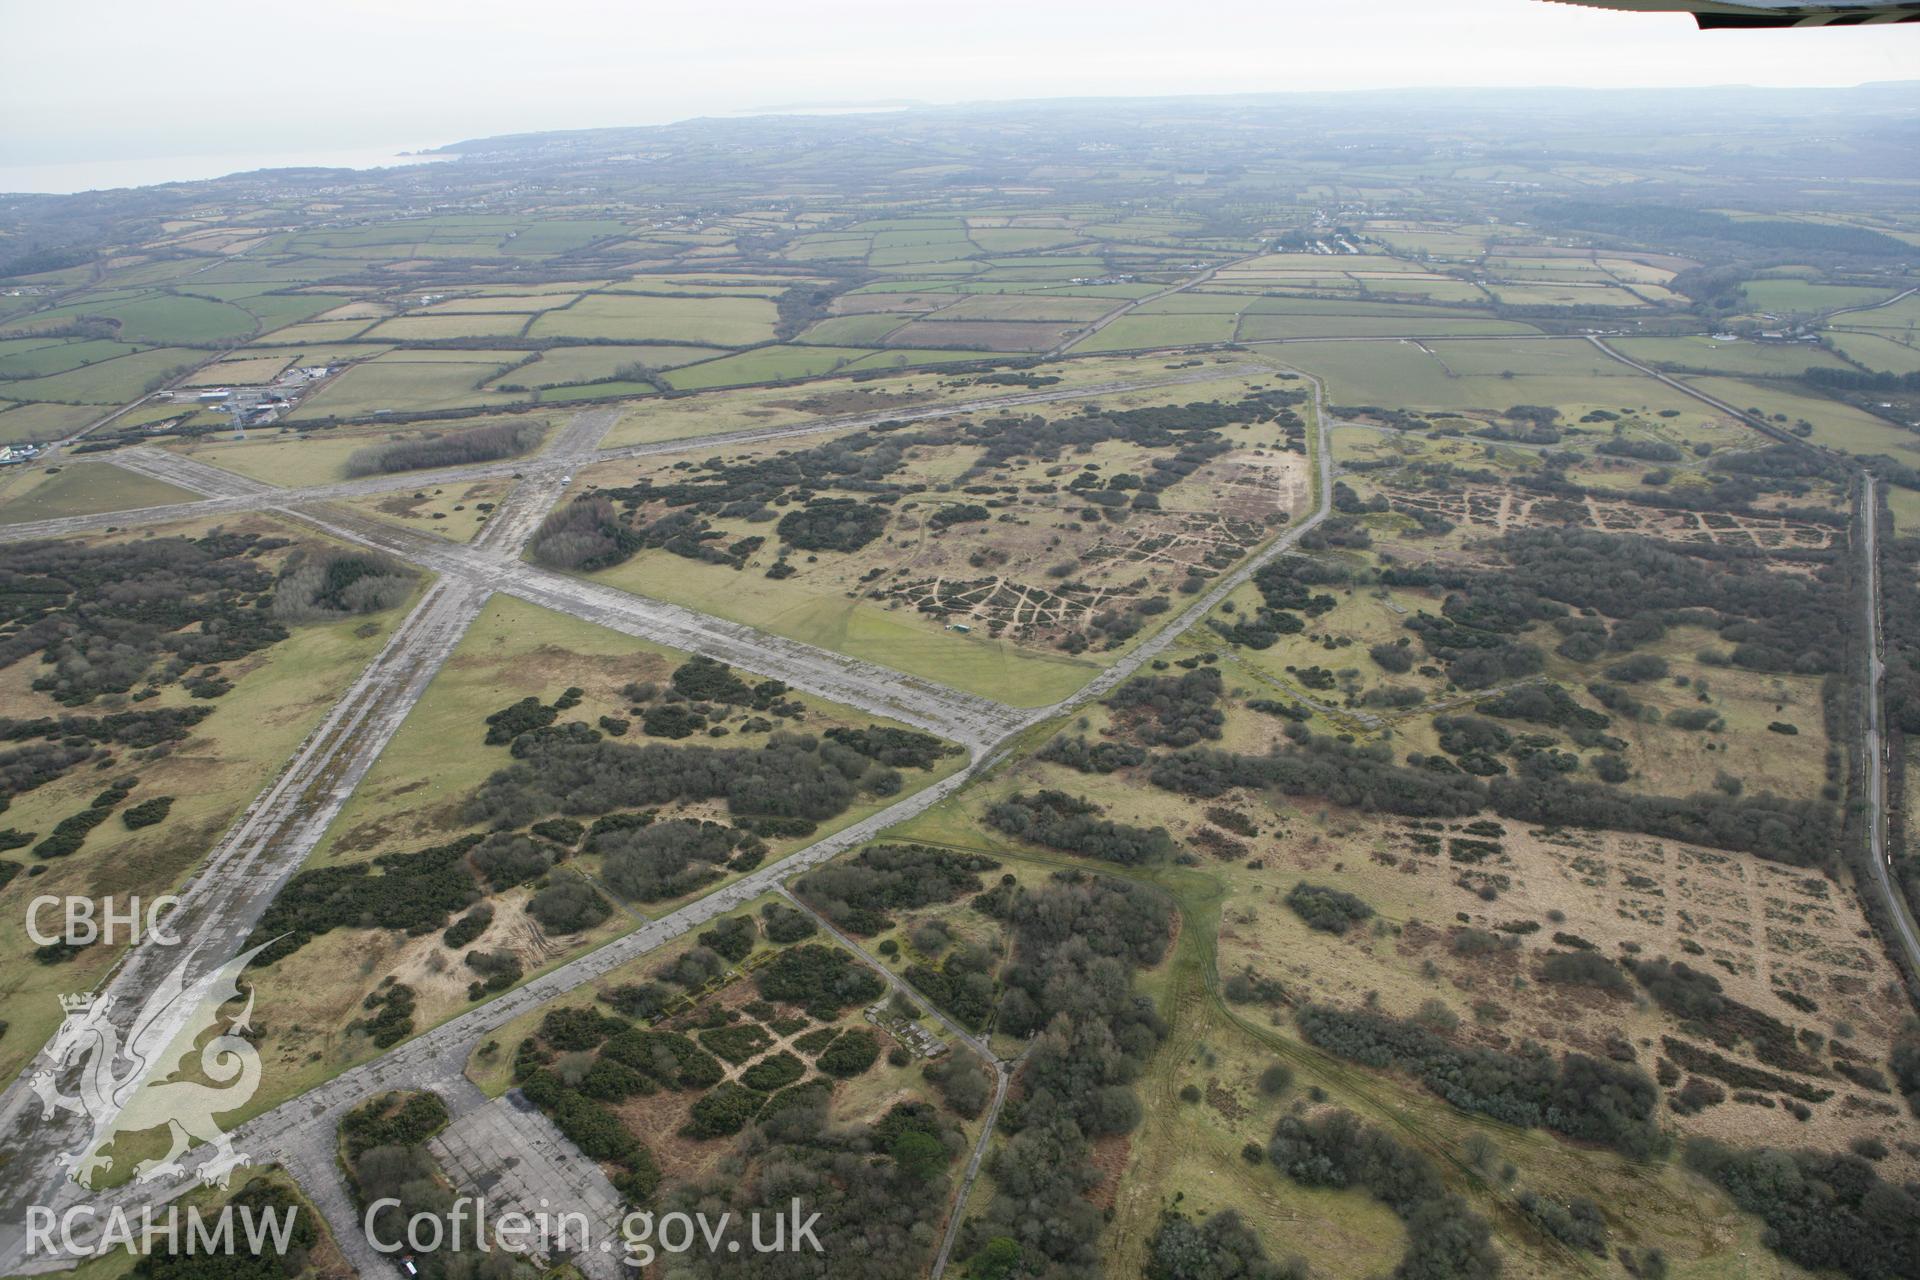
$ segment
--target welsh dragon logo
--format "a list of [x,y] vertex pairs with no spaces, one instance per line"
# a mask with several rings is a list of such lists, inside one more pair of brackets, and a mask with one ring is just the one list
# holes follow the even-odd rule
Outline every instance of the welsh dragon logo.
[[[112,1159],[103,1152],[116,1135],[167,1127],[172,1145],[165,1156],[136,1165],[136,1177],[143,1182],[185,1176],[180,1158],[194,1142],[211,1144],[213,1151],[198,1173],[205,1185],[227,1187],[233,1170],[252,1161],[237,1151],[213,1117],[242,1107],[258,1088],[262,1069],[258,1050],[245,1037],[254,1002],[250,987],[244,1008],[198,1052],[199,1074],[209,1081],[169,1079],[204,1035],[221,1021],[221,1008],[239,997],[238,975],[262,948],[257,946],[192,984],[186,983],[186,963],[176,966],[148,997],[128,1027],[124,1044],[110,1015],[114,997],[61,996],[67,1018],[44,1051],[48,1061],[31,1077],[30,1088],[41,1098],[44,1119],[63,1111],[86,1117],[91,1127],[83,1146],[59,1157],[72,1182],[91,1189],[96,1172],[112,1169]],[[62,1093],[58,1081],[75,1066],[79,1068],[78,1094]]]

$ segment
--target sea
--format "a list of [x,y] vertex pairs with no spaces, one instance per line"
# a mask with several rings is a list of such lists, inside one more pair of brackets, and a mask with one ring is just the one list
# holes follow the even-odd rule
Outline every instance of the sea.
[[365,147],[295,152],[251,151],[45,163],[0,164],[0,194],[40,193],[65,194],[207,179],[271,168],[311,167],[373,169],[453,159],[450,155],[411,154],[402,147]]

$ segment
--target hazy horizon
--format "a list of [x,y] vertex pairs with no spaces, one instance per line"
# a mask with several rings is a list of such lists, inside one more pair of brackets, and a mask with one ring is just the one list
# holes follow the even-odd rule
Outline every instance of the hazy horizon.
[[1842,87],[1920,77],[1920,30],[1887,26],[1798,32],[1699,32],[1685,14],[1615,14],[1527,0],[1467,0],[1441,7],[1419,0],[1381,0],[1341,11],[1229,1],[1172,13],[1097,12],[1072,4],[1041,9],[987,0],[931,40],[911,7],[847,0],[799,11],[754,0],[724,14],[679,0],[641,10],[600,0],[557,0],[532,12],[494,0],[395,7],[341,0],[326,23],[219,0],[176,11],[114,0],[86,7],[0,5],[0,33],[16,54],[0,94],[9,129],[0,140],[0,190],[24,173],[77,190],[117,166],[147,182],[216,177],[217,159],[389,154],[500,134],[663,124],[694,118],[878,102],[935,105],[1060,98],[1208,96],[1330,90],[1557,88]]
[[0,164],[0,195],[62,195],[210,180],[269,169],[327,168],[366,171],[459,159],[459,145],[491,138],[665,127],[705,120],[747,120],[797,116],[860,116],[906,112],[1005,108],[1011,110],[1103,102],[1233,102],[1294,97],[1321,99],[1349,94],[1357,99],[1409,95],[1564,95],[1600,94],[1630,102],[1634,94],[1744,94],[1845,93],[1883,88],[1920,90],[1919,78],[1838,86],[1762,86],[1735,84],[1630,89],[1551,85],[1473,86],[1418,86],[1341,90],[1301,90],[1258,93],[1099,95],[974,100],[789,103],[639,123],[623,121],[549,129],[507,130],[428,140],[410,139],[379,145],[317,146],[297,149],[219,150],[112,158]]

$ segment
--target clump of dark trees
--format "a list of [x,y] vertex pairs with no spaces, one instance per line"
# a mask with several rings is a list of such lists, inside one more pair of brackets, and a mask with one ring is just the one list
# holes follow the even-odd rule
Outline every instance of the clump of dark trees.
[[279,620],[293,624],[322,621],[382,611],[404,602],[411,590],[416,576],[410,571],[382,557],[358,553],[333,553],[320,556],[292,556],[275,589],[272,613]]
[[395,929],[418,935],[446,928],[451,914],[465,908],[480,896],[466,857],[483,837],[471,835],[417,852],[379,855],[369,863],[353,863],[304,870],[296,874],[274,899],[253,931],[249,945],[271,943],[254,961],[265,966],[295,952],[314,937],[340,927],[369,927]]
[[[312,1209],[301,1203],[291,1191],[259,1175],[246,1183],[226,1203],[235,1211],[232,1237],[217,1254],[187,1240],[184,1228],[177,1239],[168,1239],[135,1264],[130,1274],[140,1280],[290,1280],[310,1270],[310,1252],[320,1238]],[[260,1246],[256,1252],[246,1232],[247,1222],[265,1225],[270,1215],[273,1222],[292,1221],[283,1246],[271,1231],[263,1231]]]
[[537,421],[507,422],[444,434],[434,432],[361,449],[349,455],[345,465],[346,475],[353,477],[480,463],[518,456],[538,446],[544,432],[544,424]]
[[703,820],[672,819],[639,826],[611,826],[587,837],[587,849],[604,855],[603,875],[608,886],[629,899],[647,903],[677,897],[720,879],[726,869],[747,869],[765,857],[765,841],[743,829]]
[[1734,1048],[1743,1038],[1751,1043],[1757,1059],[1785,1070],[1816,1075],[1827,1074],[1820,1060],[1804,1048],[1799,1033],[1784,1021],[1726,995],[1718,979],[1709,973],[1663,957],[1655,960],[1626,959],[1626,968],[1656,1002],[1692,1033],[1704,1036],[1723,1048]]
[[0,812],[4,812],[13,798],[58,779],[82,764],[108,758],[111,745],[141,750],[186,739],[192,729],[213,712],[208,706],[193,706],[142,711],[121,711],[97,717],[70,715],[24,719],[0,718],[0,742],[19,745],[0,747]]
[[1303,881],[1296,883],[1285,899],[1287,905],[1311,927],[1324,933],[1343,934],[1353,925],[1372,917],[1374,912],[1370,905],[1356,895],[1328,887],[1311,885]]
[[871,936],[894,926],[890,910],[908,910],[956,900],[985,890],[980,874],[998,870],[1001,864],[987,856],[916,845],[879,844],[867,846],[852,860],[837,860],[806,874],[796,882],[795,891],[841,929],[859,936]]
[[1889,721],[1904,734],[1920,734],[1920,538],[1887,539],[1882,545],[1883,566],[1881,574],[1884,629],[1887,642],[1885,689],[1885,705]]
[[861,728],[835,727],[825,730],[824,737],[892,768],[932,769],[941,758],[964,753],[964,749],[931,735],[911,730],[871,725]]
[[1088,800],[1048,788],[1033,793],[1017,792],[987,808],[984,821],[997,830],[1042,846],[1127,865],[1138,865],[1165,860],[1175,851],[1172,839],[1163,827],[1140,828],[1100,818],[1101,807]]
[[1156,786],[1182,794],[1212,798],[1237,787],[1274,788],[1287,795],[1319,795],[1341,805],[1414,817],[1462,818],[1488,808],[1503,816],[1540,825],[1622,830],[1747,852],[1796,865],[1822,865],[1834,851],[1837,817],[1831,805],[1764,794],[1731,796],[1716,792],[1677,797],[1637,794],[1603,785],[1571,781],[1560,775],[1499,777],[1486,784],[1467,774],[1395,765],[1387,743],[1353,744],[1295,729],[1296,748],[1258,757],[1199,748],[1161,757],[1148,775]]
[[434,1092],[383,1094],[353,1110],[341,1121],[340,1130],[349,1160],[356,1160],[367,1151],[378,1146],[417,1145],[425,1142],[446,1125],[450,1117],[444,1101]]
[[1277,559],[1257,571],[1252,579],[1262,598],[1262,606],[1253,617],[1243,616],[1229,623],[1216,619],[1211,625],[1232,643],[1259,650],[1270,648],[1281,636],[1303,632],[1306,624],[1302,617],[1317,617],[1338,605],[1336,597],[1313,589],[1317,587],[1344,584],[1351,579],[1350,571],[1336,562],[1291,556]]
[[1108,741],[1091,742],[1084,736],[1067,737],[1061,736],[1050,740],[1037,754],[1039,760],[1061,764],[1082,773],[1105,774],[1146,763],[1148,752],[1138,745]]
[[1040,1033],[1020,1077],[1021,1093],[1008,1103],[1001,1122],[1010,1137],[988,1157],[994,1196],[983,1212],[962,1226],[958,1254],[1005,1264],[998,1273],[1096,1277],[1102,1274],[1097,1243],[1104,1219],[1084,1195],[1102,1179],[1091,1158],[1091,1139],[1130,1131],[1140,1122],[1141,1106],[1132,1086],[1166,1031],[1149,1000],[1130,993],[1131,971],[1158,962],[1170,938],[1173,906],[1163,893],[1151,887],[1078,872],[1061,872],[1036,892],[997,896],[983,906],[998,912],[1014,933],[1014,960],[1003,973],[997,1028],[1014,1037]]
[[804,943],[779,952],[773,960],[755,970],[754,980],[763,999],[799,1005],[817,1020],[832,1021],[848,1008],[866,1005],[886,994],[885,982],[841,948],[812,943]]
[[727,748],[634,744],[610,738],[583,722],[575,721],[531,730],[513,739],[510,748],[514,763],[494,773],[464,805],[466,819],[512,829],[555,815],[596,815],[681,801],[724,800],[734,815],[822,821],[842,814],[864,790],[897,785],[897,773],[849,746],[803,734],[775,733],[759,748]]
[[609,567],[627,559],[647,545],[644,536],[620,519],[612,502],[604,496],[580,497],[553,510],[544,518],[529,542],[530,553],[537,562],[553,567],[588,572]]
[[1296,1012],[1296,1024],[1309,1043],[1373,1068],[1405,1070],[1456,1107],[1524,1127],[1544,1127],[1580,1140],[1603,1143],[1638,1159],[1659,1153],[1666,1142],[1654,1119],[1660,1096],[1654,1082],[1639,1069],[1570,1052],[1557,1061],[1539,1045],[1524,1045],[1514,1054],[1483,1048],[1458,1046],[1426,1026],[1368,1011],[1348,1011],[1310,1004]]
[[127,694],[144,681],[153,690],[205,665],[238,660],[285,639],[288,633],[272,613],[274,578],[255,558],[287,542],[216,531],[200,538],[151,538],[106,547],[61,541],[19,543],[0,552],[0,668],[38,653],[45,669],[32,686],[68,706],[82,706],[105,694]]
[[1870,1162],[1855,1155],[1772,1149],[1740,1151],[1703,1138],[1688,1142],[1684,1155],[1688,1166],[1723,1187],[1741,1209],[1758,1215],[1768,1224],[1763,1238],[1768,1247],[1812,1271],[1836,1270],[1856,1280],[1883,1280],[1920,1275],[1920,1199],[1911,1187],[1883,1182]]
[[1659,638],[1667,627],[1685,624],[1713,628],[1730,644],[1725,661],[1754,671],[1820,674],[1835,670],[1845,654],[1846,583],[1843,566],[1831,552],[1795,552],[1817,568],[1809,577],[1773,571],[1769,551],[1718,544],[1677,544],[1587,530],[1540,528],[1513,531],[1488,544],[1508,561],[1500,571],[1434,566],[1388,568],[1380,576],[1387,585],[1439,589],[1449,593],[1438,616],[1421,614],[1407,620],[1431,656],[1445,664],[1451,681],[1463,688],[1479,688],[1539,670],[1539,658],[1516,652],[1531,647],[1513,638],[1535,623],[1556,621],[1587,610],[1615,619],[1621,648]]
[[1355,745],[1324,736],[1301,734],[1299,749],[1258,756],[1199,748],[1165,756],[1155,762],[1149,775],[1154,785],[1185,795],[1211,798],[1236,788],[1275,789],[1286,795],[1318,795],[1342,805],[1418,817],[1467,817],[1487,806],[1485,787],[1472,777],[1395,766],[1387,744]]
[[1145,744],[1180,748],[1220,738],[1226,717],[1218,705],[1224,689],[1222,677],[1216,667],[1202,666],[1178,676],[1142,676],[1124,683],[1107,698],[1107,703]]
[[[716,1175],[670,1187],[658,1199],[659,1212],[704,1210],[713,1218],[715,1204],[731,1211],[722,1243],[710,1254],[703,1249],[684,1256],[689,1274],[701,1277],[744,1277],[788,1280],[792,1277],[875,1280],[925,1271],[939,1239],[936,1227],[948,1204],[952,1166],[966,1146],[953,1120],[933,1105],[916,1101],[900,1102],[872,1124],[834,1124],[828,1118],[830,1091],[809,1080],[779,1092],[759,1108],[748,1143],[753,1157],[744,1176]],[[813,1228],[822,1252],[759,1253],[752,1250],[747,1225],[751,1212],[797,1199],[820,1219]],[[731,1252],[726,1241],[738,1242],[739,1252]]]

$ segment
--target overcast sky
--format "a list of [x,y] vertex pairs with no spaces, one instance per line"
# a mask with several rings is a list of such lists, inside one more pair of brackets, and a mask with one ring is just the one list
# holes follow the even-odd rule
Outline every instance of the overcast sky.
[[1145,95],[1436,86],[1844,85],[1920,77],[1920,26],[1817,31],[1700,33],[1685,15],[1593,12],[1534,0],[1191,0],[1177,4],[1074,0],[985,0],[936,5],[920,0],[337,0],[301,6],[238,0],[0,0],[0,169],[139,160],[188,178],[218,159],[420,147],[503,132],[661,122],[789,104],[901,99],[934,102],[1112,94]]

